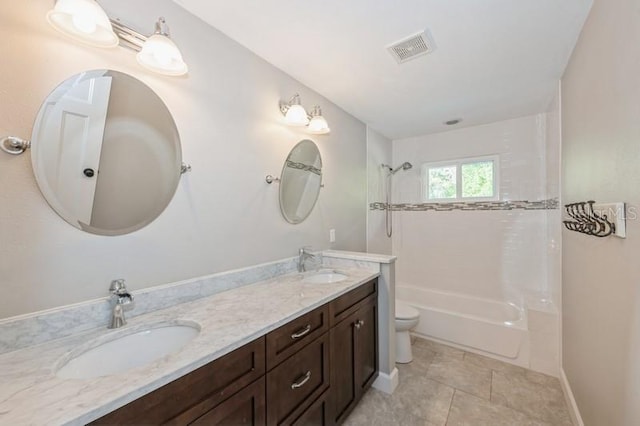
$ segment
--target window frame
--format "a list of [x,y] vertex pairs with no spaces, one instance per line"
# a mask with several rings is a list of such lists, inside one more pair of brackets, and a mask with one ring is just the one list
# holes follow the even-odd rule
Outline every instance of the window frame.
[[[450,160],[424,163],[421,165],[422,199],[424,203],[442,203],[492,201],[500,201],[500,180],[499,176],[500,166],[499,156],[498,154],[484,156],[463,158]],[[494,195],[491,197],[462,197],[462,166],[464,165],[483,162],[493,162],[493,185]],[[456,167],[456,198],[429,198],[429,169],[448,167]]]

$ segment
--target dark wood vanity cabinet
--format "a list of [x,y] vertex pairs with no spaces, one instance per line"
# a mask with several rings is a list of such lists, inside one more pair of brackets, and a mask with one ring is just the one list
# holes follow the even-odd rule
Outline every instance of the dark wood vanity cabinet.
[[377,377],[378,369],[377,330],[377,300],[374,294],[354,304],[351,313],[330,329],[331,363],[331,423],[340,424],[352,410],[365,392]]
[[92,423],[96,425],[117,424],[229,425],[330,425],[341,423],[376,377],[378,369],[377,336],[377,279],[364,284],[333,301],[295,319],[262,337],[110,413]]
[[325,332],[322,336],[310,343],[298,352],[267,373],[267,424],[272,425],[293,424],[305,414],[310,405],[328,389],[330,380],[329,369],[329,335]]
[[[246,387],[264,376],[266,370],[265,355],[265,338],[262,337],[241,347],[226,355],[122,407],[91,423],[95,425],[143,425],[165,424],[186,425],[197,421],[201,416],[219,417],[217,411],[223,411],[227,414],[221,418],[223,420],[233,414],[233,419],[244,417],[248,419],[264,419],[264,380],[250,389]],[[225,403],[228,399],[237,394],[236,400],[243,398],[250,402],[252,412],[231,414],[231,405]],[[237,406],[236,411],[250,406]],[[256,386],[261,386],[261,391],[256,391]],[[259,394],[260,398],[255,398],[255,394]],[[208,424],[226,424],[209,422]],[[256,424],[249,422],[245,424]]]

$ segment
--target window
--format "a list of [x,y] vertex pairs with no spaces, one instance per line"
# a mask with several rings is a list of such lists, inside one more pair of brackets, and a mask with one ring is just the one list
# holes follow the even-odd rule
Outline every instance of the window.
[[499,165],[497,156],[482,157],[434,163],[426,163],[422,165],[423,197],[425,201],[462,201],[499,200],[498,173]]

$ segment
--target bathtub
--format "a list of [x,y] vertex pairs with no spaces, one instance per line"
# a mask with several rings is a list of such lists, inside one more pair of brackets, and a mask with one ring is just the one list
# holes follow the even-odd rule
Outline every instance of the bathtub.
[[396,288],[396,299],[416,308],[420,313],[419,325],[412,331],[416,334],[455,344],[474,350],[512,359],[517,359],[528,336],[526,312],[513,304],[461,294],[399,284]]

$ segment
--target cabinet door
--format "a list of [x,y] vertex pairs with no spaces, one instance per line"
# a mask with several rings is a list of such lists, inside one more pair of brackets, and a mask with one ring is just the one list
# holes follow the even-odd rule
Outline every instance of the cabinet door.
[[377,376],[378,371],[377,314],[375,299],[357,311],[354,324],[355,332],[355,369],[356,396],[358,400],[373,382]]
[[258,380],[240,391],[216,407],[194,421],[191,425],[200,425],[215,426],[213,425],[253,426],[264,425],[266,421],[265,382],[264,376]]
[[323,426],[332,425],[329,415],[328,402],[329,391],[325,391],[321,397],[320,397],[299,416],[296,420],[291,423],[292,426]]
[[331,371],[331,383],[330,387],[331,399],[331,418],[332,422],[339,423],[345,418],[356,401],[357,396],[356,389],[354,364],[355,346],[355,326],[356,312],[334,326],[330,331]]

